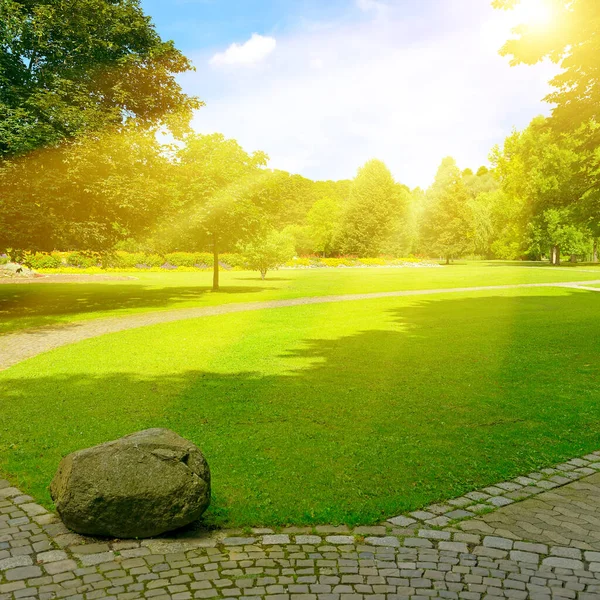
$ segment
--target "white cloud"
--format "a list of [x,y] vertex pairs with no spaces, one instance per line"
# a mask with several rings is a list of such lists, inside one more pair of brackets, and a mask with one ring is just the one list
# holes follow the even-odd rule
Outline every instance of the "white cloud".
[[388,5],[380,0],[356,0],[356,5],[361,11],[366,12],[375,12],[380,15],[384,13],[389,8]]
[[277,43],[275,38],[254,33],[249,40],[242,44],[233,43],[226,51],[220,53],[216,53],[209,61],[211,65],[216,66],[250,66],[255,65],[261,62],[270,54],[275,50]]
[[[443,156],[453,155],[461,167],[475,168],[486,163],[491,147],[508,135],[513,127],[523,127],[536,115],[550,110],[541,100],[548,92],[548,83],[555,67],[546,66],[510,68],[509,61],[496,53],[512,26],[505,20],[506,12],[483,8],[483,21],[464,23],[463,17],[472,10],[472,0],[456,0],[451,9],[458,12],[455,23],[440,31],[425,31],[422,22],[397,17],[392,10],[387,18],[342,24],[328,23],[307,27],[277,39],[277,52],[270,58],[269,69],[234,70],[201,68],[181,79],[186,90],[199,96],[208,103],[196,115],[193,127],[205,133],[218,131],[236,139],[248,150],[264,150],[271,158],[270,166],[321,179],[352,178],[359,166],[372,157],[384,159],[398,180],[411,186],[428,186]],[[206,65],[206,57],[199,56],[193,62]]]

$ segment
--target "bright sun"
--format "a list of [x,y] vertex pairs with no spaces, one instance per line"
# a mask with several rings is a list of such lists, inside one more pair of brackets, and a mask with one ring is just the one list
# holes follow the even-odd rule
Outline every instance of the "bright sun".
[[551,4],[549,0],[521,0],[521,2],[516,8],[515,12],[519,22],[532,27],[539,28],[543,28],[549,26],[552,22],[555,15]]

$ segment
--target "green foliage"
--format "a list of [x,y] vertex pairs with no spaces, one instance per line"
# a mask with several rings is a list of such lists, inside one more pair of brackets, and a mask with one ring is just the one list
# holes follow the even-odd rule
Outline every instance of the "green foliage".
[[351,187],[348,202],[343,212],[339,237],[339,243],[340,249],[343,253],[364,256],[377,256],[381,251],[383,245],[393,231],[395,221],[405,208],[406,198],[401,187],[396,184],[389,170],[383,162],[376,160],[371,160],[360,169]]
[[146,234],[161,215],[170,212],[169,196],[165,193],[170,165],[161,151],[153,132],[130,128],[126,131],[78,140],[56,149],[43,149],[30,156],[0,163],[0,250],[10,250],[13,255],[26,252],[50,252],[56,249],[70,249],[89,252],[105,252],[112,249],[117,241]]
[[114,127],[121,128],[130,121],[150,126],[169,119],[173,125],[184,115],[186,120],[200,104],[196,99],[187,97],[176,80],[176,76],[191,69],[191,63],[169,42],[163,42],[148,17],[144,15],[138,0],[57,0],[50,2],[42,0],[1,0],[0,13],[0,157],[21,155],[45,146],[55,146],[66,140],[71,140],[85,132],[97,132]]
[[316,252],[321,253],[325,256],[334,252],[336,239],[340,225],[341,211],[341,206],[338,200],[325,197],[316,201],[312,206],[308,213],[306,218],[308,225],[308,234],[312,242],[312,249]]
[[[593,0],[556,0],[551,3],[554,10],[553,24],[541,31],[537,28],[522,25],[515,30],[517,37],[506,42],[500,53],[512,57],[511,64],[534,64],[546,58],[561,65],[562,71],[552,79],[551,83],[555,90],[545,98],[554,105],[553,120],[560,129],[573,131],[581,125],[591,121],[600,122],[600,73],[598,69],[598,56],[600,56],[600,40],[597,35],[600,28],[600,4]],[[494,0],[494,5],[498,8],[510,9],[515,4],[514,0]],[[594,136],[596,142],[599,138],[597,132]]]
[[438,171],[434,183],[428,192],[427,206],[423,215],[421,230],[421,242],[431,256],[440,256],[445,258],[447,263],[452,258],[457,258],[475,250],[474,217],[468,191],[462,179],[462,175],[453,158],[445,158]]
[[60,255],[55,254],[49,255],[47,254],[38,253],[25,257],[25,263],[33,269],[48,269],[59,268],[63,265]]
[[266,275],[269,270],[277,269],[291,259],[294,254],[294,244],[292,239],[284,233],[273,230],[265,236],[247,244],[242,248],[242,252],[245,262],[247,268],[260,272],[262,279],[265,279]]
[[212,261],[212,255],[208,253],[196,253],[176,252],[167,254],[164,257],[164,262],[177,267],[196,267],[201,266],[208,267]]
[[[66,255],[66,265],[79,268],[87,268],[94,267],[99,265],[99,260],[97,256],[89,255],[78,252],[74,252]],[[53,268],[51,267],[45,267],[48,268]]]

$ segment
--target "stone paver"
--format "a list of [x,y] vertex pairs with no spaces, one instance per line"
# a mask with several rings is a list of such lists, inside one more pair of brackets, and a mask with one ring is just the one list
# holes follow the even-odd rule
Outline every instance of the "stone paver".
[[[7,334],[0,336],[0,371],[26,359],[59,347],[103,335],[141,327],[189,319],[233,313],[312,304],[331,303],[381,298],[481,291],[505,290],[527,288],[556,287],[579,288],[586,285],[600,284],[600,280],[576,282],[523,284],[423,290],[412,290],[359,294],[328,296],[246,303],[238,303],[208,307],[199,307],[161,311],[130,315],[122,317],[112,317],[52,327],[46,327]],[[596,292],[595,288],[588,288]]]
[[454,498],[446,504],[426,507],[418,518],[398,516],[381,526],[356,528],[321,526],[313,528],[262,529],[197,533],[146,540],[95,540],[69,532],[54,514],[49,513],[7,482],[0,480],[0,600],[15,600],[19,598],[90,600],[94,599],[129,600],[140,598],[185,600],[195,598],[297,600],[383,600],[439,598],[474,600],[507,598],[541,600],[600,600],[600,452],[520,478],[465,495],[469,502],[484,502],[530,486],[568,472],[556,486],[505,506],[488,505],[492,513],[466,517],[460,513],[447,527],[429,527],[430,515],[444,516],[464,502]]

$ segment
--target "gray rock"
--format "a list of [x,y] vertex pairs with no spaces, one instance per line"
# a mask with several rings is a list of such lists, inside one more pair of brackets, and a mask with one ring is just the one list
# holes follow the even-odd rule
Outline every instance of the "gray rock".
[[204,456],[196,446],[170,430],[162,429],[149,429],[113,441],[73,453],[63,459],[49,489],[58,512],[67,527],[81,534],[129,538],[143,538],[153,536],[182,527],[198,519],[210,504],[210,471]]

